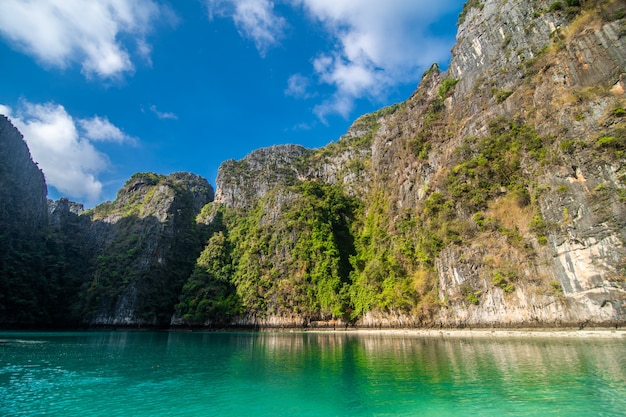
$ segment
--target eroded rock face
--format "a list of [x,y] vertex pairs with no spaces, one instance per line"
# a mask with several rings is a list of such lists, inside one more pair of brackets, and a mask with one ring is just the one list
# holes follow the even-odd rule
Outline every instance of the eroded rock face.
[[267,194],[269,190],[279,184],[292,184],[304,175],[306,166],[301,163],[310,151],[300,145],[280,145],[261,149],[255,151],[240,161],[226,161],[220,166],[216,182],[217,190],[215,199],[216,203],[223,204],[229,207],[246,207]]
[[1,217],[3,222],[10,222],[19,227],[25,234],[32,233],[47,223],[47,186],[42,172],[32,160],[29,150],[20,133],[5,116],[0,115],[0,173],[2,180],[0,184],[0,196],[3,202],[2,207],[5,212]]
[[46,201],[46,185],[42,173],[32,161],[27,146],[20,134],[3,115],[0,120],[0,247],[0,322],[11,325],[61,326],[92,325],[118,326],[168,325],[182,286],[202,248],[205,226],[196,224],[196,218],[203,206],[214,199],[213,189],[204,178],[188,173],[177,173],[166,176],[148,173],[134,175],[118,193],[116,200],[87,211],[80,205],[63,198],[57,201]]
[[524,63],[537,57],[549,43],[551,34],[567,23],[563,14],[546,12],[552,2],[546,1],[514,1],[486,0],[481,2],[482,6],[470,8],[464,20],[459,26],[455,45],[452,50],[452,57],[449,68],[449,76],[460,80],[455,91],[462,96],[467,95],[479,79],[492,77],[497,74],[502,87],[508,85],[513,86],[526,76]]
[[[211,185],[193,174],[136,174],[122,187],[115,200],[86,212],[66,199],[46,204],[43,177],[31,160],[18,132],[4,119],[0,119],[0,163],[0,210],[0,246],[13,248],[28,235],[28,254],[35,255],[43,249],[30,238],[37,235],[51,243],[54,266],[21,262],[22,271],[58,285],[60,298],[76,300],[72,308],[85,324],[110,326],[221,325],[264,327],[505,327],[622,325],[626,320],[626,4],[617,0],[589,0],[581,6],[554,6],[552,1],[484,0],[468,10],[461,22],[449,69],[442,73],[436,64],[425,73],[417,90],[407,101],[361,117],[338,141],[315,151],[291,144],[256,150],[240,161],[227,161],[220,167],[214,205]],[[5,295],[22,278],[3,273],[0,294]],[[0,321],[35,322],[42,317],[9,317],[5,303]],[[4,257],[1,271],[16,270]],[[178,301],[187,303],[172,317]]]
[[33,161],[21,134],[5,116],[0,115],[0,323],[32,323],[40,321],[48,321],[50,314],[45,294],[45,265],[42,258],[45,253],[45,239],[48,221],[48,215],[46,198],[47,190],[43,174]]
[[[373,327],[440,326],[549,326],[623,323],[626,318],[626,180],[624,145],[626,138],[624,82],[626,71],[626,5],[618,1],[597,1],[578,6],[555,7],[551,1],[508,1],[485,0],[469,10],[459,28],[449,69],[443,74],[435,65],[425,75],[416,92],[404,103],[359,120],[338,143],[308,154],[277,152],[290,174],[268,181],[256,174],[238,181],[218,181],[218,196],[249,196],[240,201],[254,202],[273,186],[314,179],[343,186],[346,192],[363,200],[366,229],[375,226],[367,223],[373,212],[385,222],[386,242],[397,263],[396,277],[437,276],[431,284],[436,303],[423,294],[401,301],[413,306],[373,307],[352,321],[357,326]],[[477,165],[503,164],[514,161],[516,180],[487,191],[476,204],[480,209],[464,206],[462,192],[451,199],[452,187],[464,187],[451,173],[465,172],[467,184],[479,184],[482,179],[469,177]],[[485,140],[519,131],[520,144],[510,148],[500,143],[505,162],[476,158]],[[363,281],[353,281],[350,285],[372,285],[371,291],[385,291],[374,281],[392,278],[366,275],[385,259],[358,260],[352,279],[362,273]],[[270,323],[306,325],[294,317],[271,317]],[[430,253],[423,253],[427,234],[437,235]],[[444,233],[429,228],[430,216],[438,218]],[[308,170],[291,169],[306,160]],[[415,288],[423,285],[422,278],[415,278]],[[260,317],[243,321],[264,322]]]
[[147,173],[134,175],[119,192],[115,201],[98,206],[87,214],[91,217],[91,234],[98,246],[95,252],[95,266],[92,279],[80,297],[87,324],[103,326],[162,326],[168,324],[184,280],[189,276],[203,243],[201,226],[197,225],[195,219],[203,206],[213,200],[213,189],[204,178],[192,174],[177,173],[166,176]]
[[[536,180],[536,199],[547,228],[547,243],[535,246],[536,260],[520,257],[510,260],[518,265],[518,274],[530,279],[520,279],[505,292],[493,284],[487,265],[468,261],[466,254],[444,251],[438,261],[440,299],[453,300],[439,315],[438,321],[444,325],[524,325],[597,322],[622,323],[626,315],[625,259],[625,200],[617,195],[624,189],[624,156],[620,151],[611,155],[596,142],[605,135],[623,135],[623,121],[612,114],[624,105],[623,75],[626,70],[624,5],[619,2],[597,2],[597,8],[584,10],[575,17],[549,11],[549,2],[500,2],[487,0],[482,10],[473,9],[460,27],[448,74],[460,80],[452,98],[452,113],[465,122],[464,133],[482,132],[483,120],[499,116],[516,117],[531,122],[544,136],[549,136],[564,154],[557,157],[555,149],[548,167],[529,171],[540,173]],[[510,95],[500,103],[485,98],[503,91]]]

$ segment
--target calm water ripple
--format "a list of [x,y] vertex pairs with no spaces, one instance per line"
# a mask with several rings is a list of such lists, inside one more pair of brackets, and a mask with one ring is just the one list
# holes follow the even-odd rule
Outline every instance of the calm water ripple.
[[626,416],[626,341],[617,339],[556,340],[424,338],[414,336],[364,335],[337,333],[171,333],[149,332],[27,333],[0,333],[0,416],[243,416],[291,415],[299,416]]

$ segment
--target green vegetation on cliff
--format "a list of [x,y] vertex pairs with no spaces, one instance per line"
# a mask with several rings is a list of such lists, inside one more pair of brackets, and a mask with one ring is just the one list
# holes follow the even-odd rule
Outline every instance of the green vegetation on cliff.
[[[569,291],[604,289],[615,303],[614,318],[623,316],[624,254],[624,159],[623,40],[623,6],[619,1],[503,2],[497,8],[483,0],[466,2],[458,24],[476,18],[482,25],[464,24],[464,33],[454,51],[459,57],[443,75],[435,64],[425,74],[417,91],[407,101],[359,118],[338,142],[272,166],[271,172],[290,171],[283,182],[278,174],[269,181],[258,181],[268,175],[262,164],[278,158],[247,156],[245,172],[225,171],[221,182],[225,195],[245,198],[223,199],[221,231],[211,241],[197,267],[204,273],[204,285],[190,279],[178,308],[189,323],[217,322],[221,311],[227,310],[226,320],[234,318],[250,324],[261,318],[280,317],[292,323],[339,319],[349,322],[375,323],[376,317],[397,318],[400,325],[434,325],[444,323],[463,326],[464,319],[497,323],[502,312],[524,310],[511,320],[522,321],[561,309],[566,310],[579,301],[564,301]],[[609,302],[580,306],[583,315],[606,307]],[[590,72],[591,61],[579,57],[594,56],[602,63]],[[520,307],[528,301],[554,307]],[[194,310],[200,304],[220,307]],[[594,277],[586,283],[577,275]],[[525,24],[523,32],[510,29]]]
[[[340,322],[371,326],[541,325],[543,319],[558,324],[578,320],[623,321],[626,302],[626,205],[626,100],[624,96],[625,7],[617,0],[508,2],[468,1],[458,21],[464,24],[447,73],[441,73],[436,63],[426,72],[418,89],[408,100],[358,118],[343,137],[323,148],[311,150],[293,144],[256,150],[240,161],[226,161],[220,168],[217,181],[219,199],[213,203],[212,189],[204,180],[190,174],[134,174],[114,199],[80,215],[65,209],[46,219],[44,206],[8,177],[0,186],[0,320],[22,323],[77,322],[102,325],[168,325],[173,313],[173,323],[204,326],[253,325],[335,325]],[[0,159],[0,176],[6,177],[11,158]],[[32,179],[24,183],[45,185]]]
[[243,312],[242,306],[235,287],[230,281],[233,275],[230,244],[222,230],[212,235],[203,251],[198,259],[194,270],[182,289],[181,301],[177,306],[177,313],[181,315],[184,321],[195,324],[216,324],[227,325],[233,317]]
[[49,274],[48,265],[49,255],[53,255],[47,244],[48,220],[46,198],[46,187],[43,174],[31,159],[29,151],[19,132],[5,116],[0,115],[0,323],[50,323],[61,309],[56,303],[56,298],[59,294],[59,284],[54,273]]
[[295,185],[277,189],[261,200],[251,212],[221,207],[212,224],[217,228],[197,262],[195,271],[184,288],[177,312],[189,323],[221,322],[241,312],[262,317],[270,315],[301,316],[311,319],[319,318],[343,317],[349,313],[350,305],[348,292],[351,267],[350,258],[355,253],[351,226],[359,203],[344,194],[340,187],[313,181],[308,181]]
[[[443,248],[452,245],[462,245],[484,230],[496,231],[509,239],[521,239],[514,230],[485,215],[489,202],[508,194],[512,196],[512,203],[522,208],[531,205],[529,174],[546,156],[545,141],[529,126],[501,118],[490,122],[490,135],[483,138],[469,138],[457,151],[458,162],[442,180],[440,190],[430,192],[419,207],[396,213],[384,188],[376,187],[362,200],[348,196],[341,186],[328,184],[315,180],[274,188],[250,210],[219,207],[212,223],[215,231],[197,262],[196,269],[185,286],[177,311],[189,324],[224,323],[241,313],[257,317],[302,317],[308,320],[336,319],[357,320],[369,311],[393,311],[420,316],[427,322],[437,305],[435,260]],[[513,289],[508,271],[494,271],[493,283],[509,292]]]
[[[93,278],[84,283],[80,298],[80,309],[86,318],[104,324],[112,324],[117,320],[128,320],[163,325],[168,324],[183,284],[187,280],[206,237],[202,227],[196,223],[195,198],[203,198],[204,204],[212,194],[206,181],[193,175],[180,173],[167,176],[150,173],[140,173],[132,176],[118,194],[115,201],[100,205],[86,213],[92,220],[101,245],[95,258]],[[125,317],[118,317],[120,306],[126,306]]]

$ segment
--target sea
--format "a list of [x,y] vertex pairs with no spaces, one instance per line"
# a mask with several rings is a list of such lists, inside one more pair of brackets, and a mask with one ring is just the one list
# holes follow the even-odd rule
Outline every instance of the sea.
[[626,416],[626,338],[528,337],[446,337],[359,332],[203,332],[92,331],[88,332],[0,332],[0,416],[317,416]]

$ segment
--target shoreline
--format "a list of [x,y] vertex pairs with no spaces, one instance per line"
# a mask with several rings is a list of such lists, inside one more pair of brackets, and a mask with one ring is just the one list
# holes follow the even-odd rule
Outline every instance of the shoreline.
[[184,328],[178,327],[164,328],[109,326],[78,329],[8,328],[0,328],[0,332],[99,332],[163,332],[218,333],[239,332],[262,333],[303,333],[326,334],[357,335],[387,336],[394,337],[403,336],[437,338],[543,338],[610,339],[626,339],[626,328],[603,327],[583,328],[568,327],[556,328],[542,328],[538,327],[526,328],[436,328],[377,328],[339,327],[335,328],[323,327],[304,328],[300,327],[279,327],[235,328],[231,327],[221,328]]
[[626,339],[626,329],[576,329],[572,328],[568,329],[539,328],[523,329],[508,329],[504,328],[492,329],[452,329],[383,329],[350,328],[346,329],[269,329],[260,330],[260,332],[318,333],[322,334],[327,333],[369,335],[402,336],[427,337],[454,338],[579,338]]

